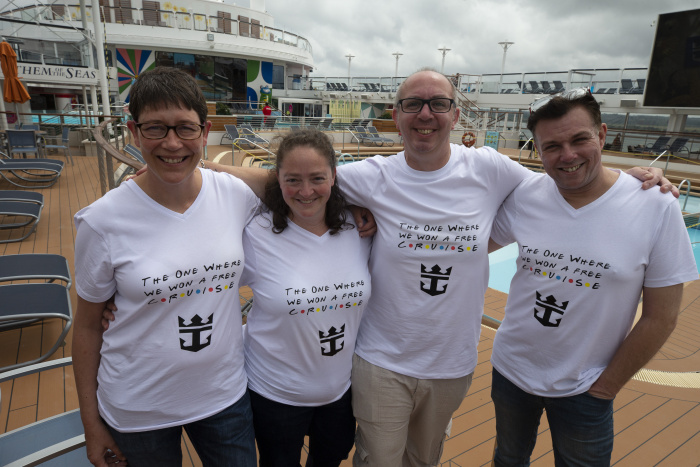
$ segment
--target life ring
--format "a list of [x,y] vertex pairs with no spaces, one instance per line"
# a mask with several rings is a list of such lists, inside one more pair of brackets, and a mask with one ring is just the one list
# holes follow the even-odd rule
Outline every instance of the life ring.
[[467,147],[473,147],[476,142],[476,134],[470,131],[466,131],[463,135],[462,138],[462,143]]

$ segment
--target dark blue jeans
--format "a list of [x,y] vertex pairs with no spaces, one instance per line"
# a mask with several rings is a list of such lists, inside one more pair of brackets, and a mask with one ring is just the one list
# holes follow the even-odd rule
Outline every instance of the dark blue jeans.
[[268,399],[250,390],[253,411],[256,439],[260,458],[259,463],[260,467],[299,467],[305,435],[309,435],[309,452],[306,467],[336,467],[346,458],[354,443],[355,429],[355,419],[353,415],[351,403],[351,390],[349,389],[340,399],[327,405],[307,407],[286,405]]
[[237,402],[220,412],[204,419],[181,426],[143,432],[121,433],[107,426],[115,441],[126,457],[129,467],[182,467],[181,436],[183,427],[186,431],[204,466],[256,467],[256,453],[250,397],[247,391]]
[[610,466],[614,438],[613,423],[613,401],[596,398],[586,393],[568,397],[552,398],[536,396],[525,392],[504,377],[494,369],[492,377],[492,399],[494,403],[496,415],[497,445],[494,460],[495,466],[530,466],[530,458],[536,442],[538,428],[543,410],[546,411],[550,429],[556,466]]

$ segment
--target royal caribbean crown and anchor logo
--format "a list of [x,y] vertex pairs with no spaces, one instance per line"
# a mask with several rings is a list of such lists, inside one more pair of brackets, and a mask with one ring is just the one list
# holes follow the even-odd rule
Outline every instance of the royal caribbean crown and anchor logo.
[[192,352],[197,352],[210,345],[213,325],[213,313],[211,313],[205,322],[199,315],[194,315],[190,320],[189,324],[185,324],[186,322],[183,318],[178,316],[179,333],[186,336],[186,339],[180,338],[180,349]]
[[333,356],[340,352],[344,347],[344,341],[339,341],[344,337],[345,325],[344,323],[338,331],[333,325],[326,334],[322,331],[318,331],[321,347],[321,354],[324,356]]
[[421,264],[421,279],[428,279],[427,283],[421,280],[421,290],[429,295],[434,296],[440,295],[445,293],[447,288],[447,283],[442,283],[449,280],[452,268],[451,266],[443,271],[441,267],[436,264],[429,270],[427,269],[425,265]]
[[[547,296],[543,301],[541,294],[536,290],[536,304],[534,310],[534,316],[543,326],[550,327],[558,327],[569,303],[568,301],[565,301],[560,304],[557,303],[557,299],[552,295]],[[552,314],[555,313],[554,319],[552,319]]]

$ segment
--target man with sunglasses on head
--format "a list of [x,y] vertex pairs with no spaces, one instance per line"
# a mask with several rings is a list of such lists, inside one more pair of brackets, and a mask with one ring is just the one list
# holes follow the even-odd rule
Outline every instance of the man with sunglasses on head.
[[[535,444],[542,413],[545,409],[552,437],[555,465],[609,466],[613,444],[613,399],[627,381],[652,358],[673,331],[680,306],[684,282],[699,278],[691,247],[677,200],[653,190],[639,191],[640,182],[629,175],[602,167],[601,154],[608,128],[601,121],[600,106],[587,89],[577,89],[554,97],[548,96],[533,103],[528,124],[546,172],[523,180],[502,206],[493,227],[491,249],[517,241],[519,249],[517,271],[512,281],[503,323],[496,334],[491,361],[493,366],[492,393],[496,414],[497,444],[494,461],[497,466],[527,466]],[[641,317],[634,323],[642,292]]]
[[[477,361],[477,347],[488,279],[488,243],[492,223],[501,204],[519,183],[532,173],[489,147],[468,148],[460,144],[450,144],[450,133],[459,118],[454,84],[442,74],[430,69],[422,69],[407,78],[398,89],[393,116],[404,141],[404,151],[389,157],[378,156],[359,162],[338,167],[337,174],[341,189],[350,203],[368,208],[374,215],[378,227],[369,261],[373,294],[367,304],[356,343],[352,374],[353,409],[358,425],[353,465],[385,467],[438,465],[450,419],[467,393]],[[216,165],[216,169],[238,175],[257,192],[262,192],[265,170]],[[651,187],[660,179],[651,177],[646,183]]]

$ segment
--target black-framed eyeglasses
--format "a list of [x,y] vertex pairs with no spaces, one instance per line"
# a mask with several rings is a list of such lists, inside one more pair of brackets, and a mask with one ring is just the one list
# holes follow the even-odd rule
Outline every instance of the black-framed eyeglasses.
[[450,98],[434,98],[430,99],[410,98],[406,98],[398,101],[398,104],[403,112],[408,113],[419,113],[427,103],[431,112],[438,113],[448,113],[454,104],[454,100]]
[[547,104],[555,97],[560,97],[567,100],[573,100],[581,98],[588,94],[591,94],[590,89],[586,87],[582,87],[559,93],[550,95],[540,98],[536,99],[530,106],[530,112],[533,113],[544,107]]
[[205,126],[204,124],[189,123],[176,125],[172,126],[159,123],[136,123],[135,125],[139,130],[142,136],[147,139],[157,140],[165,138],[170,130],[174,130],[176,134],[180,139],[187,140],[194,140],[200,137]]

